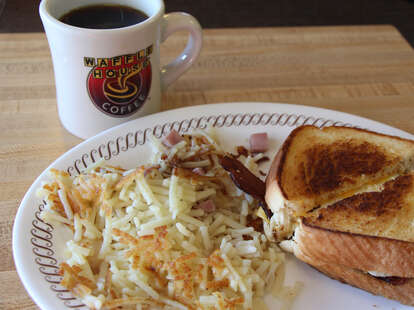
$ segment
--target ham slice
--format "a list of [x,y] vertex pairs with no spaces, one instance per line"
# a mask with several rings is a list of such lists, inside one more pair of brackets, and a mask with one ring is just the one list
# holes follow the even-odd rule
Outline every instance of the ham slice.
[[210,213],[215,211],[216,209],[216,207],[213,201],[213,200],[210,199],[200,203],[198,206],[198,208],[200,208],[204,210],[205,212]]
[[166,146],[170,148],[177,144],[178,143],[184,140],[184,139],[177,131],[173,130],[164,138],[164,139],[162,143]]
[[269,146],[267,133],[256,133],[251,135],[249,140],[250,146],[250,151],[253,153],[260,153],[265,152],[267,151]]

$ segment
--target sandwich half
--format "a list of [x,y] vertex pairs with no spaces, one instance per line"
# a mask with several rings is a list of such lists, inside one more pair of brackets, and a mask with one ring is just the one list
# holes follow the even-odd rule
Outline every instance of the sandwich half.
[[333,278],[368,291],[374,294],[397,300],[405,304],[414,305],[414,141],[353,128],[343,127],[327,127],[322,129],[311,126],[303,126],[294,130],[285,142],[274,160],[266,180],[266,202],[274,214],[275,235],[283,247],[293,252],[298,258]]

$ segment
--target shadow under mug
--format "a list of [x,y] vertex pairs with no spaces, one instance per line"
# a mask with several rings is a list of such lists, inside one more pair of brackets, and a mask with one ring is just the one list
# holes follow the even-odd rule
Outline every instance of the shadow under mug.
[[[84,139],[92,136],[104,130],[136,118],[159,111],[161,107],[161,93],[193,64],[200,52],[202,44],[202,30],[197,20],[190,15],[180,12],[165,14],[164,4],[162,0],[118,0],[116,4],[128,6],[143,12],[149,17],[140,23],[122,28],[104,29],[94,29],[75,27],[59,21],[60,17],[73,9],[88,5],[101,4],[112,4],[111,0],[42,0],[39,10],[51,51],[55,77],[58,111],[61,122],[66,129],[73,134]],[[186,47],[178,57],[165,66],[160,66],[160,46],[172,33],[184,30],[190,32]]]

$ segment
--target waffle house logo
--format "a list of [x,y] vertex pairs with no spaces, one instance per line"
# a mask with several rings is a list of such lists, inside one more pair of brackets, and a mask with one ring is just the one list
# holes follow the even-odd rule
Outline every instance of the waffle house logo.
[[84,66],[91,68],[87,78],[87,87],[89,95],[92,101],[98,109],[108,115],[116,117],[126,117],[137,111],[145,102],[150,91],[152,74],[151,69],[150,55],[152,54],[152,46],[132,54],[125,55],[109,58],[102,58],[84,57]]

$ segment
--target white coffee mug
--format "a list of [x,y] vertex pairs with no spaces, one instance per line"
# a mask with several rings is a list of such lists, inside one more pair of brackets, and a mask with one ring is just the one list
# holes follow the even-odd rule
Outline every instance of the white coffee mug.
[[[73,134],[82,138],[87,138],[109,128],[135,118],[159,111],[161,104],[161,93],[193,64],[199,54],[202,43],[202,30],[196,19],[188,14],[179,12],[164,15],[164,4],[162,0],[117,0],[116,5],[124,5],[144,12],[149,18],[140,23],[122,28],[106,29],[94,29],[75,27],[59,21],[62,16],[72,10],[86,5],[115,4],[114,0],[42,0],[39,9],[51,51],[54,69],[59,117],[64,127]],[[160,45],[170,34],[183,30],[189,31],[189,39],[183,52],[174,60],[166,66],[160,66]]]

